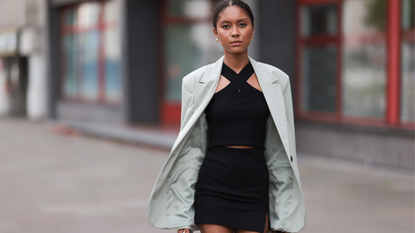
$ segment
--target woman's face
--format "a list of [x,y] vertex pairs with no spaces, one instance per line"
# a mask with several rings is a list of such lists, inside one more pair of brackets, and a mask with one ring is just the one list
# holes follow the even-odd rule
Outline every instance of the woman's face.
[[220,14],[218,18],[217,25],[217,29],[214,28],[213,31],[215,35],[219,40],[221,44],[224,49],[225,53],[230,53],[234,54],[246,52],[249,45],[251,41],[252,36],[254,33],[254,28],[250,19],[247,13],[241,8],[237,6],[229,6],[223,10]]

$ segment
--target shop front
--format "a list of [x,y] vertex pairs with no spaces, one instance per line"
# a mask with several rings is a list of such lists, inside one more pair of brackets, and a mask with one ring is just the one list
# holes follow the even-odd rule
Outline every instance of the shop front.
[[[375,164],[388,165],[413,169],[414,160],[413,149],[415,115],[414,110],[414,0],[299,0],[295,1],[247,0],[255,14],[255,37],[249,49],[249,55],[255,59],[278,67],[290,76],[295,106],[297,148],[300,153],[321,155],[363,161],[368,165]],[[51,0],[48,14],[50,50],[49,55],[49,107],[51,117],[59,120],[123,125],[150,124],[157,126],[171,125],[178,128],[180,121],[181,82],[183,77],[193,70],[217,60],[223,53],[221,46],[216,42],[212,32],[211,16],[217,0],[162,0],[152,1],[118,0],[93,1],[81,0]]]
[[350,159],[366,160],[366,164],[379,163],[413,168],[413,140],[415,116],[414,101],[415,64],[414,59],[414,0],[300,0],[297,7],[298,27],[297,26],[296,99],[295,109],[297,118],[300,123],[298,128],[299,150],[310,153],[323,154]]
[[16,28],[5,28],[0,30],[0,115],[5,116],[26,116],[26,106],[28,82],[28,62],[27,57],[21,56],[19,53],[19,30]]

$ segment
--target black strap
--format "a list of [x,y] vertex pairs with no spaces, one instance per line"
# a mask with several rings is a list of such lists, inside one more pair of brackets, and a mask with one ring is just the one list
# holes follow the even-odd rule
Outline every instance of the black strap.
[[236,85],[237,89],[240,89],[247,81],[252,75],[254,73],[254,69],[249,61],[248,63],[238,74],[224,63],[223,64],[221,74],[231,82],[229,85]]

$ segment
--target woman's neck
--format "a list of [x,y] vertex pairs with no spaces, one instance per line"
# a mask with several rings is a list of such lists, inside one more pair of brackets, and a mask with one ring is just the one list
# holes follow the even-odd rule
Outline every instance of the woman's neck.
[[248,64],[249,60],[247,53],[248,52],[243,52],[245,53],[233,54],[229,53],[225,53],[224,62],[226,65],[237,73],[238,73]]

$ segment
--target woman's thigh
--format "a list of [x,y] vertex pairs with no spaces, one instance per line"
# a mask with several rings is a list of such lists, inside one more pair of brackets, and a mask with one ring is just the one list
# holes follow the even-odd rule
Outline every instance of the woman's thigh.
[[[263,233],[267,233],[269,231],[268,226],[269,225],[268,220],[268,212],[266,215],[265,221],[265,225]],[[235,233],[256,233],[258,232],[250,231],[241,229],[237,229],[236,228]]]
[[199,224],[199,226],[201,233],[233,233],[233,229],[232,228],[219,225],[211,224]]

